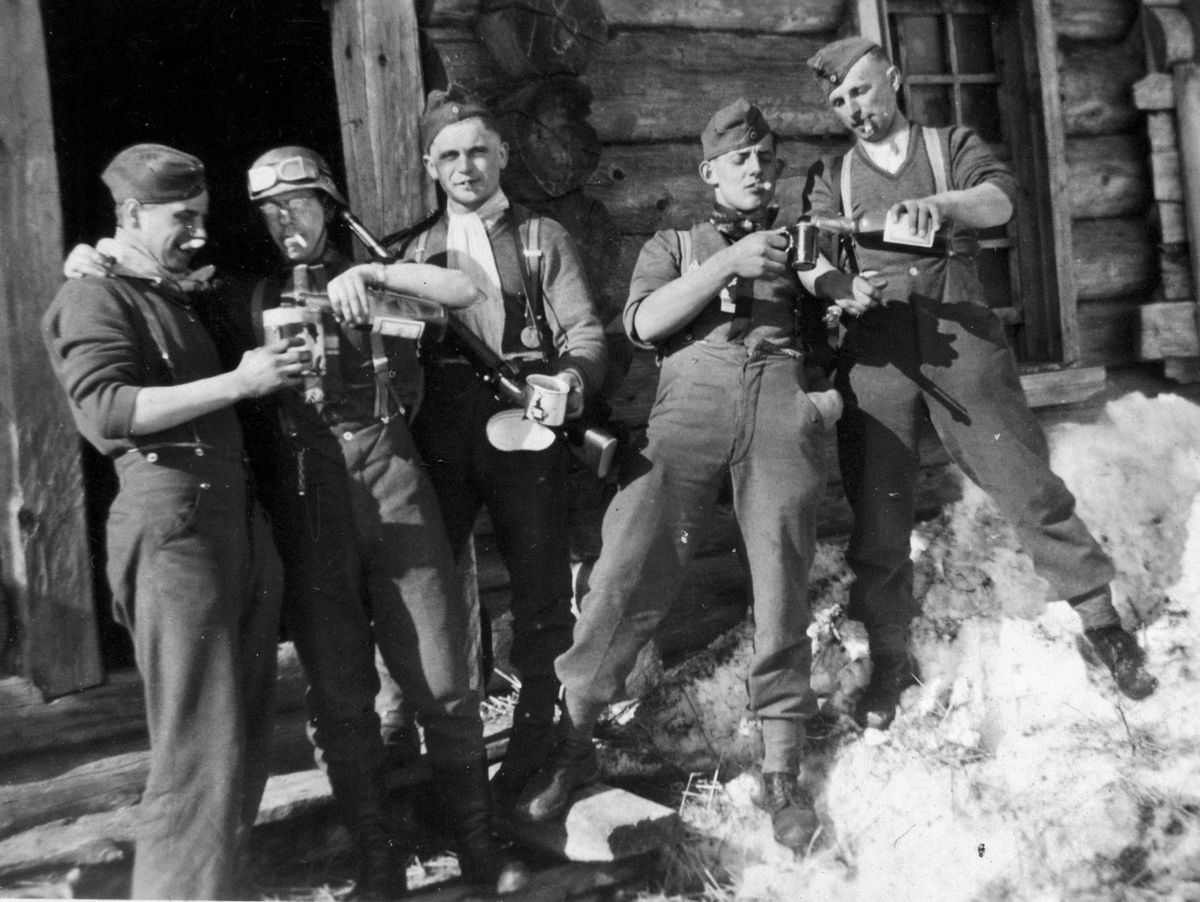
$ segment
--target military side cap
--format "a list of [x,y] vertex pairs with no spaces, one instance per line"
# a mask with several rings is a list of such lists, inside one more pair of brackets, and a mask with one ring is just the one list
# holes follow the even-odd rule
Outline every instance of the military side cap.
[[107,166],[101,176],[117,203],[131,198],[147,204],[176,202],[190,199],[199,195],[206,189],[204,165],[198,158],[165,145],[145,143],[132,146],[120,151]]
[[494,115],[489,108],[476,98],[468,94],[465,89],[456,84],[452,84],[445,90],[435,90],[430,93],[421,122],[421,132],[424,149],[427,151],[438,134],[447,126],[466,119],[480,117],[494,124]]
[[833,91],[844,79],[849,71],[860,59],[873,50],[881,50],[878,44],[866,38],[858,36],[850,36],[833,42],[822,48],[807,61],[815,76],[827,93]]
[[759,108],[751,104],[742,97],[715,113],[701,134],[703,159],[707,161],[731,151],[753,146],[773,132]]

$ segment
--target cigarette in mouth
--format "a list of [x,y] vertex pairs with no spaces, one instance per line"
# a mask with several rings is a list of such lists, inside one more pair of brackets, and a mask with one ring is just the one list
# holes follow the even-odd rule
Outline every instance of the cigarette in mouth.
[[307,248],[307,242],[301,234],[294,234],[290,239],[300,246],[303,250]]

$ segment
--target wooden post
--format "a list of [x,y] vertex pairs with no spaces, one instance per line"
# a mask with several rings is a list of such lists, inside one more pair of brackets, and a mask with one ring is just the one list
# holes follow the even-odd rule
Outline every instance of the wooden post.
[[1179,143],[1183,175],[1184,205],[1187,228],[1187,238],[1194,286],[1200,286],[1200,66],[1194,63],[1180,63],[1173,69]]
[[433,186],[423,173],[419,126],[425,91],[419,52],[417,14],[414,0],[326,0],[331,13],[333,61],[341,122],[349,199],[358,216],[379,235],[394,232],[420,219],[433,206]]
[[0,580],[17,617],[20,671],[51,697],[99,683],[103,676],[98,650],[85,528],[78,437],[40,339],[39,320],[59,285],[62,256],[60,203],[40,9],[36,0],[13,0],[0,6],[0,96],[5,96],[5,115],[0,116],[0,235],[5,236],[0,254],[0,460],[6,503],[0,522]]

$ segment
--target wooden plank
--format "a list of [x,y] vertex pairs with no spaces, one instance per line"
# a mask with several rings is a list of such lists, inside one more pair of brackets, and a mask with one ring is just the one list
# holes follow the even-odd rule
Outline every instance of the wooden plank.
[[[1025,351],[1035,359],[1074,363],[1080,354],[1076,307],[1077,295],[1074,270],[1065,264],[1074,257],[1073,238],[1070,226],[1069,169],[1066,163],[1063,88],[1060,84],[1056,39],[1047,3],[1024,0],[1015,15],[1002,19],[1008,47],[1017,49],[1017,57],[1023,61],[1018,84],[1010,74],[1005,89],[1038,101],[1025,105],[1024,124],[1013,138],[1020,144],[1014,149],[1033,192],[1033,204],[1018,204],[1017,241],[1021,277],[1040,301],[1021,304],[1026,323]],[[1054,248],[1051,254],[1044,253],[1037,245]],[[1033,28],[1021,26],[1022,21],[1033,23]]]
[[[1132,101],[1132,86],[1144,73],[1140,50],[1133,42],[1127,41],[1122,44],[1101,46],[1087,43],[1071,44],[1060,48],[1060,74],[1062,121],[1067,135],[1108,134],[1127,131],[1139,123],[1139,114]],[[1034,9],[1040,8],[1042,4],[1034,3]]]
[[1153,68],[1168,71],[1176,64],[1189,62],[1194,59],[1195,45],[1192,23],[1182,9],[1174,8],[1150,8],[1145,9],[1143,21],[1148,53]]
[[1188,218],[1186,206],[1183,202],[1167,201],[1160,201],[1151,206],[1151,222],[1161,243],[1167,245],[1179,245],[1188,243]]
[[1107,298],[1148,291],[1152,278],[1154,263],[1150,239],[1144,222],[1138,219],[1104,219],[1074,222],[1072,232],[1075,255],[1073,265],[1078,299],[1085,300]]
[[[1190,62],[1174,66],[1174,87],[1177,100],[1177,119],[1183,176],[1183,195],[1187,234],[1190,238],[1189,259],[1194,283],[1200,283],[1200,66]],[[1164,236],[1163,243],[1172,243]]]
[[643,31],[618,33],[596,53],[586,78],[595,93],[591,122],[605,143],[651,140],[697,141],[704,126],[715,111],[741,96],[758,103],[775,128],[786,136],[842,135],[843,131],[814,79],[804,69],[802,63],[825,43],[825,39],[802,35],[748,35],[702,32],[692,33]]
[[1138,109],[1145,111],[1160,111],[1173,110],[1175,106],[1175,98],[1173,82],[1170,74],[1161,72],[1153,72],[1138,81],[1132,85],[1134,106]]
[[1050,14],[1053,18],[1055,31],[1062,37],[1074,40],[1097,41],[1112,41],[1124,37],[1129,31],[1137,12],[1137,5],[1129,0],[1050,0]]
[[422,62],[428,89],[443,88],[452,83],[459,84],[470,93],[490,101],[519,87],[520,82],[506,75],[479,39],[467,28],[438,27],[422,29]]
[[1160,201],[1184,201],[1180,153],[1175,149],[1153,151],[1150,156],[1153,185],[1153,197]]
[[[609,144],[602,148],[600,161],[587,186],[588,194],[602,201],[622,233],[648,235],[660,229],[684,228],[710,214],[713,200],[712,188],[704,183],[697,171],[701,155],[698,138],[692,141],[648,144]],[[800,137],[780,144],[780,153],[787,164],[783,178],[801,182],[808,168],[818,157],[844,151],[847,145],[846,139],[819,139]]]
[[756,0],[750,3],[729,3],[722,0],[658,0],[650,4],[642,0],[600,0],[606,19],[611,27],[653,28],[658,27],[767,33],[772,34],[804,33],[828,33],[828,40],[843,21],[843,4],[837,0]]
[[1178,138],[1176,124],[1176,117],[1173,111],[1151,111],[1146,114],[1147,131],[1152,152],[1167,151],[1178,151]]
[[1200,356],[1200,337],[1197,333],[1197,305],[1191,301],[1172,301],[1141,305],[1138,309],[1140,326],[1138,356],[1141,360],[1161,360],[1174,357],[1191,357]]
[[1144,143],[1134,135],[1074,137],[1065,143],[1069,175],[1067,197],[1071,205],[1070,216],[1075,219],[1116,217],[1144,213],[1151,195],[1149,174],[1146,169]]
[[84,518],[77,434],[40,339],[39,321],[60,281],[62,223],[49,89],[39,4],[33,0],[17,0],[0,7],[0,96],[6,98],[0,128],[0,233],[5,236],[5,263],[0,269],[0,468],[5,475],[4,515],[0,520],[0,572],[4,590],[0,597],[0,620],[15,620],[20,670],[50,698],[97,684],[103,677],[97,638]]
[[623,790],[600,783],[577,791],[562,821],[539,824],[529,824],[511,820],[504,821],[505,829],[524,842],[574,861],[614,861],[637,856],[677,841],[682,829],[676,811]]
[[393,232],[418,220],[433,203],[433,188],[422,171],[419,123],[425,92],[419,49],[417,18],[413,0],[339,0],[331,5],[332,51],[350,201],[360,218],[378,235]]
[[1105,368],[1101,366],[1086,367],[1072,367],[1022,375],[1021,382],[1029,406],[1036,409],[1058,405],[1078,403],[1086,400],[1104,389],[1107,377]]
[[419,7],[419,18],[421,26],[450,26],[469,27],[477,21],[482,11],[483,0],[421,0]]

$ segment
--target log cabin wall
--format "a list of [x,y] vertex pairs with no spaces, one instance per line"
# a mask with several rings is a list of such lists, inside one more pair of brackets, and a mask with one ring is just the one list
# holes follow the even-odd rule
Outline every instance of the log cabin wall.
[[1140,310],[1160,280],[1159,261],[1154,249],[1156,238],[1147,221],[1151,199],[1149,150],[1141,117],[1133,102],[1133,85],[1146,70],[1136,0],[1057,0],[1052,6],[1057,38],[1063,121],[1070,174],[1069,191],[1082,365],[1120,365],[1138,360]]

